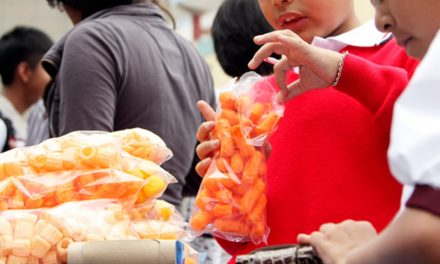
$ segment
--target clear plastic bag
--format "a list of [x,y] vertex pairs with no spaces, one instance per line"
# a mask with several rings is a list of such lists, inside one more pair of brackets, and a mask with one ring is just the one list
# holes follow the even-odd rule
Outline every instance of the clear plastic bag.
[[135,221],[130,219],[130,211],[125,210],[123,206],[118,201],[111,199],[102,199],[98,200],[66,203],[50,209],[0,211],[0,261],[3,260],[7,263],[67,263],[67,249],[70,244],[76,242],[111,240],[136,240],[147,238],[175,239],[181,237],[182,228],[174,226],[172,222],[148,219],[139,219]]
[[56,206],[66,202],[100,199],[106,198],[117,199],[127,206],[133,205],[138,198],[139,193],[147,185],[147,180],[141,179],[132,175],[113,169],[101,169],[103,170],[83,171],[73,171],[53,172],[40,174],[36,174],[14,177],[10,177],[0,182],[0,210],[15,209],[31,209]]
[[195,233],[209,232],[214,235],[230,241],[241,242],[251,241],[257,244],[266,241],[269,230],[266,224],[266,206],[267,200],[265,192],[266,159],[263,145],[270,134],[275,130],[284,110],[283,106],[277,104],[275,98],[277,91],[267,80],[254,73],[248,73],[237,82],[220,92],[220,105],[217,110],[216,125],[211,137],[215,139],[219,139],[221,143],[219,152],[214,156],[213,161],[204,177],[195,202],[195,207],[190,224]]
[[117,138],[121,141],[121,145],[123,150],[133,156],[143,159],[152,161],[160,165],[164,162],[170,159],[173,155],[171,150],[167,147],[165,143],[160,137],[153,133],[147,130],[138,128],[133,128],[135,129],[130,129],[114,132],[113,131],[112,135]]
[[151,161],[159,165],[165,161],[172,157],[172,152],[166,146],[162,139],[153,133],[144,129],[136,128],[110,133],[98,131],[79,131],[70,133],[61,137],[49,139],[36,146],[13,150],[0,154],[0,180],[4,179],[11,176],[16,176],[57,171],[80,170],[93,170],[107,168],[111,168],[123,170],[125,163],[123,156],[137,157],[147,161]]

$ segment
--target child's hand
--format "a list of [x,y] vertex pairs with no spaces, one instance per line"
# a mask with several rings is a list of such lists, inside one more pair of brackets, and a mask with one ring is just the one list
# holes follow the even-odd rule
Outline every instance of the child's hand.
[[324,263],[335,263],[340,264],[345,263],[345,260],[349,253],[351,251],[359,247],[364,245],[372,239],[376,237],[377,233],[373,226],[369,222],[361,221],[357,222],[350,220],[348,220],[338,224],[331,223],[322,225],[319,231],[314,232],[310,235],[300,234],[297,241],[301,244],[308,244],[312,246]]
[[[254,37],[255,44],[263,45],[250,62],[248,67],[253,70],[260,65],[264,59],[275,53],[283,55],[283,57],[274,67],[276,81],[281,91],[281,100],[285,101],[310,90],[331,86],[338,74],[339,63],[343,55],[336,52],[312,46],[303,40],[297,35],[289,30],[281,30]],[[286,72],[294,67],[299,67],[299,79],[291,84],[286,85]]]
[[215,112],[207,102],[203,101],[198,101],[198,107],[204,117],[207,121],[201,124],[197,132],[197,138],[201,143],[196,147],[196,152],[201,161],[196,165],[195,170],[202,178],[205,174],[211,162],[211,157],[219,148],[220,144],[220,140],[210,140],[210,135],[215,126],[214,119],[215,121]]

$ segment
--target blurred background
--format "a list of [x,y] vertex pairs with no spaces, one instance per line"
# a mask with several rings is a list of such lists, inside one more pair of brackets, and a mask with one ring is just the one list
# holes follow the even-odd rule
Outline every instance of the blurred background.
[[[221,0],[162,0],[162,3],[170,9],[174,16],[177,23],[176,28],[177,32],[194,43],[197,48],[205,58],[211,68],[216,88],[217,87],[224,85],[230,78],[225,74],[217,63],[209,31],[213,19]],[[0,0],[0,36],[17,25],[30,25],[38,28],[46,32],[55,41],[62,37],[72,26],[70,21],[65,14],[61,13],[57,10],[50,8],[45,0]],[[374,13],[369,0],[355,0],[356,10],[363,23],[373,18]]]

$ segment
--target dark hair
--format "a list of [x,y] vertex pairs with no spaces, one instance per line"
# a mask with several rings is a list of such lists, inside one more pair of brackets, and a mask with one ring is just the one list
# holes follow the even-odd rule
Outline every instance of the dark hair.
[[[145,0],[47,0],[50,6],[55,7],[61,7],[60,3],[68,5],[74,8],[79,10],[83,19],[93,14],[102,10],[110,8],[121,5],[127,5],[137,3],[145,2]],[[167,14],[171,20],[173,26],[175,26],[175,22],[174,18],[170,12],[159,3],[159,0],[152,0],[151,2],[155,4],[160,7],[161,10]]]
[[[274,29],[269,25],[261,11],[257,0],[225,0],[218,10],[213,23],[212,30],[215,51],[219,62],[225,72],[229,75],[235,77],[239,77],[244,73],[249,71],[248,63],[259,48],[253,41],[254,36],[270,32]],[[254,71],[262,75],[268,75],[273,73],[273,66],[264,63]]]
[[15,70],[19,63],[23,62],[27,62],[31,68],[35,68],[38,64],[45,53],[49,50],[53,43],[49,36],[37,29],[29,27],[18,26],[3,35],[0,40],[0,73],[4,85],[10,85],[13,81]]

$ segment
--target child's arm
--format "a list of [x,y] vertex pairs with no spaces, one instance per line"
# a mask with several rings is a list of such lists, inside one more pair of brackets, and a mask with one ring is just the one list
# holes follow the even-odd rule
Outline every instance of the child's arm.
[[[325,263],[350,264],[365,264],[374,263],[378,264],[397,263],[440,263],[440,253],[438,249],[440,248],[440,217],[423,210],[411,208],[406,208],[401,215],[394,220],[379,236],[371,236],[372,230],[365,223],[359,222],[348,221],[335,225],[327,224],[323,226],[319,232],[315,232],[310,236],[300,235],[299,241],[303,243],[310,243],[315,249]],[[440,192],[437,191],[437,197]]]
[[348,54],[345,58],[343,71],[338,84],[335,88],[340,91],[349,95],[358,101],[376,116],[376,120],[385,130],[386,135],[390,134],[391,121],[394,103],[407,85],[409,80],[409,75],[406,70],[398,67],[378,65],[358,56]]
[[[316,89],[325,88],[336,84],[336,89],[349,95],[360,102],[375,115],[378,121],[385,130],[386,135],[389,135],[393,105],[396,100],[408,83],[408,76],[412,73],[398,67],[378,65],[358,56],[348,54],[345,58],[340,53],[312,46],[290,31],[275,31],[255,38],[257,44],[264,45],[255,55],[249,66],[253,70],[261,61],[272,53],[284,54],[283,58],[274,68],[277,84],[282,92],[282,100],[286,101],[305,92]],[[300,66],[299,79],[290,84],[286,84],[286,72],[295,66]]]

